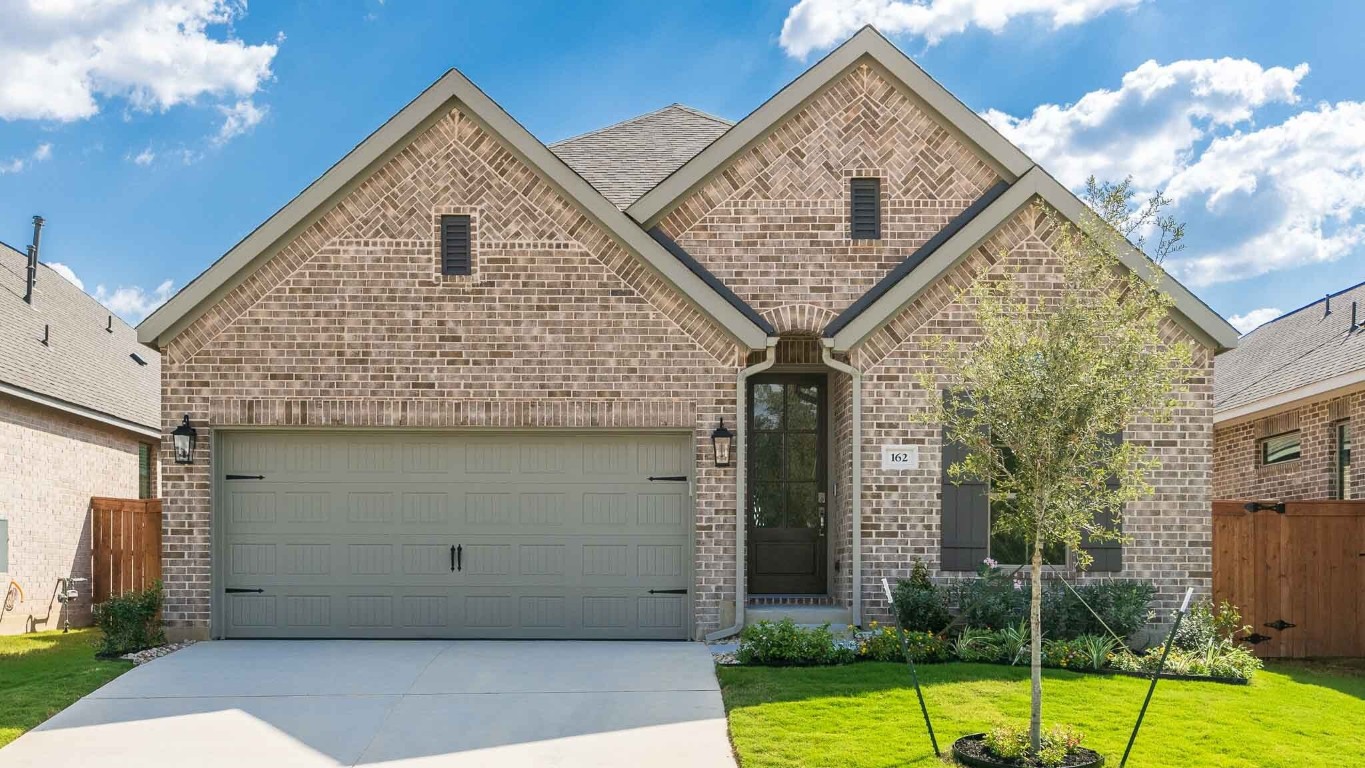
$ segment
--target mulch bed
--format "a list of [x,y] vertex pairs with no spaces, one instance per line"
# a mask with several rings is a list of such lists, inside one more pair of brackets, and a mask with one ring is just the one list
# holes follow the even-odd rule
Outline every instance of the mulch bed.
[[[952,750],[955,758],[962,764],[976,768],[1039,768],[1041,764],[1031,759],[1025,760],[1005,760],[992,756],[986,748],[983,739],[986,734],[972,734],[958,739],[953,745]],[[1092,750],[1081,747],[1069,754],[1063,764],[1063,768],[1090,768],[1104,765],[1104,757]]]

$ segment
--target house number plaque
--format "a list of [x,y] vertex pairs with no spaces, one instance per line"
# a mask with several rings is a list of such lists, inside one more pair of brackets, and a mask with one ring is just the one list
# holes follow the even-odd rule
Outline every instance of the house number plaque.
[[918,469],[919,460],[918,455],[919,445],[888,445],[882,447],[882,469],[895,471]]

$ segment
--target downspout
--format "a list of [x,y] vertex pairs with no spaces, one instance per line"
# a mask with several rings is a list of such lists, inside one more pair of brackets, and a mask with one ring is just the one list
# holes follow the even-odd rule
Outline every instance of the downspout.
[[704,639],[709,642],[735,635],[743,629],[745,621],[745,581],[747,573],[745,551],[747,491],[746,449],[747,429],[747,381],[749,377],[775,365],[777,338],[770,336],[767,340],[765,359],[738,371],[736,383],[736,403],[737,407],[735,447],[736,493],[735,535],[736,568],[735,625],[706,634]]
[[852,475],[850,492],[851,504],[852,589],[851,616],[853,626],[862,626],[862,581],[863,577],[861,541],[862,461],[862,411],[861,394],[862,374],[857,368],[834,359],[832,355],[833,339],[824,337],[822,347],[822,362],[827,366],[850,375],[852,383],[851,424]]

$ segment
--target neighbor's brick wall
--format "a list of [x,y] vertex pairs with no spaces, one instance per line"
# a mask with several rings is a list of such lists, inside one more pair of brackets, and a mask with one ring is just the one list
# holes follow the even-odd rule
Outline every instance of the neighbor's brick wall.
[[[1330,395],[1296,408],[1264,417],[1245,419],[1215,428],[1214,455],[1214,497],[1220,499],[1308,500],[1337,498],[1337,425],[1350,422],[1355,441],[1360,439],[1360,425],[1365,422],[1365,391],[1344,395]],[[1301,431],[1302,456],[1299,460],[1269,465],[1261,464],[1261,439],[1293,430]],[[1352,464],[1351,496],[1360,499],[1365,488],[1365,462],[1357,461]]]
[[[138,446],[148,438],[0,394],[0,517],[9,521],[9,572],[0,574],[0,595],[12,579],[19,584],[26,598],[0,617],[0,634],[60,628],[63,608],[53,597],[56,578],[71,576],[91,578],[89,501],[92,496],[138,498]],[[91,584],[87,581],[76,586],[81,597],[67,606],[72,625],[89,624]]]
[[[694,257],[784,333],[818,331],[997,182],[996,172],[925,110],[877,66],[864,62],[829,84],[770,133],[705,182],[660,221],[660,226]],[[849,180],[857,175],[882,177],[882,240],[856,241],[849,239]]]
[[[936,334],[967,344],[978,335],[960,298],[962,290],[984,274],[1000,274],[1006,267],[1017,268],[1028,292],[1041,297],[1055,292],[1059,279],[1057,258],[1032,206],[999,229],[990,239],[921,295],[896,318],[854,351],[853,362],[864,371],[863,509],[864,593],[865,616],[881,620],[890,616],[879,588],[880,578],[906,578],[915,559],[923,560],[938,578],[970,576],[939,571],[940,536],[941,426],[913,424],[910,417],[942,395],[921,388],[917,376],[928,369],[929,339]],[[1122,578],[1153,580],[1159,586],[1158,609],[1176,606],[1186,586],[1206,595],[1211,587],[1211,544],[1212,354],[1198,346],[1189,387],[1170,425],[1143,424],[1126,432],[1126,440],[1144,445],[1162,464],[1151,480],[1155,494],[1126,508],[1123,530],[1135,540],[1124,549]],[[884,443],[921,445],[918,471],[887,472],[880,469],[880,448]],[[1188,341],[1188,333],[1169,322],[1165,333]],[[1107,578],[1107,573],[1076,579]]]
[[[710,459],[710,434],[720,416],[735,424],[734,379],[740,359],[731,340],[599,229],[479,125],[455,109],[434,124],[171,342],[163,357],[164,421],[168,433],[186,412],[201,427],[200,455],[190,467],[166,462],[162,565],[167,586],[165,618],[169,625],[203,634],[210,616],[210,428],[240,425],[419,427],[477,427],[688,428],[695,433],[697,476],[696,614],[700,630],[717,628],[724,600],[734,600],[734,469],[716,469]],[[470,213],[474,226],[474,276],[442,278],[437,272],[436,218],[443,212]]]

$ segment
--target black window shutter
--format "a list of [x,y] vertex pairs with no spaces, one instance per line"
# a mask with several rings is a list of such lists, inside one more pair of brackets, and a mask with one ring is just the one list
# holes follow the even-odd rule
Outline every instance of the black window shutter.
[[[954,484],[948,473],[949,467],[967,458],[967,449],[962,443],[950,440],[946,427],[943,432],[941,454],[941,525],[942,531],[941,570],[974,571],[988,555],[990,517],[988,485],[974,478],[965,478],[958,484]],[[945,403],[951,407],[951,394],[944,391]]]
[[447,215],[441,217],[441,267],[443,275],[470,275],[472,271],[470,225],[470,217],[466,215]]
[[[1122,572],[1122,542],[1114,540],[1091,541],[1088,535],[1083,534],[1081,547],[1094,559],[1088,568],[1088,572]],[[1105,513],[1101,516],[1097,516],[1096,521],[1102,528],[1109,530],[1121,530],[1121,521],[1115,521],[1113,513]],[[1108,435],[1115,443],[1121,444],[1123,440],[1122,432]],[[1117,477],[1109,477],[1108,484],[1111,490],[1118,487],[1119,482]]]
[[850,188],[851,210],[850,226],[852,240],[873,240],[881,238],[880,223],[880,179],[873,177],[852,178]]

